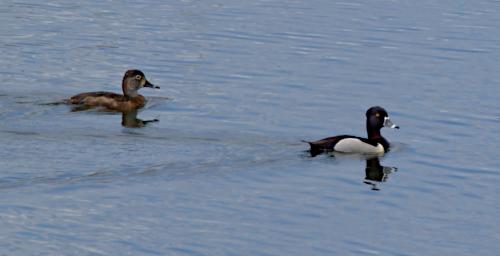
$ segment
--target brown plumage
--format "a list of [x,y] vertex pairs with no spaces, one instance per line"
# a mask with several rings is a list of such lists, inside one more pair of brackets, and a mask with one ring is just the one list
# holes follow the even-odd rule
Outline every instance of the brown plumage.
[[143,87],[158,88],[149,82],[141,71],[137,70],[128,70],[123,77],[122,84],[123,95],[110,92],[90,92],[77,94],[66,100],[66,103],[78,105],[83,109],[95,107],[102,107],[109,110],[128,111],[140,108],[144,106],[146,101],[143,95],[138,94],[138,90]]

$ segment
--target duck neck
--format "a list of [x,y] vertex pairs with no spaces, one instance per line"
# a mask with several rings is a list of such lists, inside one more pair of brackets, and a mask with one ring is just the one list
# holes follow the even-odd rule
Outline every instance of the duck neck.
[[130,98],[135,98],[139,96],[138,92],[135,90],[128,90],[124,89],[123,92],[125,97]]
[[371,126],[369,121],[367,120],[366,126],[367,130],[367,134],[369,139],[375,139],[382,138],[380,131],[380,128]]
[[135,89],[128,88],[125,84],[122,84],[122,90],[125,97],[130,98],[134,98],[138,96],[139,96],[138,91]]

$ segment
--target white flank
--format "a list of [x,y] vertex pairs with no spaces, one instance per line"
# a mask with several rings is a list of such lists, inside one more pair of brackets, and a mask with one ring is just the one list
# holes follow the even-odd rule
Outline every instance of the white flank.
[[379,142],[376,147],[374,146],[364,142],[356,138],[346,138],[341,140],[334,146],[334,150],[339,152],[348,153],[352,153],[375,154],[380,154],[384,153],[384,148]]

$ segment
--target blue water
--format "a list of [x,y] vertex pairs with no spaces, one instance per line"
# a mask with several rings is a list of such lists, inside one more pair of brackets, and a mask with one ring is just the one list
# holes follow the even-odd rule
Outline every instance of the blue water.
[[[126,1],[44,2],[27,0],[0,2],[0,221],[0,255],[427,255],[498,255],[500,251],[500,161],[498,157],[500,118],[500,31],[499,1],[262,1]],[[119,92],[122,73],[131,68],[141,69],[160,90],[142,89],[149,102],[137,115],[140,120],[160,119],[142,128],[123,128],[121,114],[97,111],[72,112],[68,106],[49,104],[83,91],[103,90]],[[401,129],[381,131],[394,148],[382,158],[368,160],[361,156],[308,156],[303,140],[314,140],[338,134],[365,135],[364,112],[373,105],[383,105]]]

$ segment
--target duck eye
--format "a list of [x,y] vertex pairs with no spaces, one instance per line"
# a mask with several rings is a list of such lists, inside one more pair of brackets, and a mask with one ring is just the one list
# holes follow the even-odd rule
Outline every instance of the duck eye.
[[141,80],[142,76],[141,78],[141,75],[136,75],[136,77],[134,77],[138,80]]
[[377,113],[375,115],[377,118],[381,116],[379,115],[381,114]]

